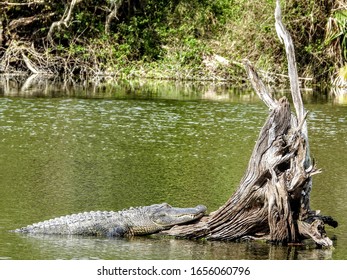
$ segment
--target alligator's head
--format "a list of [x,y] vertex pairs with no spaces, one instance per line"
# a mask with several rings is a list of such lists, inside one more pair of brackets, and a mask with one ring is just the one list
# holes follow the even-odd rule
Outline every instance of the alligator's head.
[[164,228],[168,228],[173,226],[179,224],[187,223],[200,218],[204,215],[207,209],[204,205],[199,205],[193,208],[181,208],[173,207],[166,203],[151,205],[149,212],[150,218],[153,222],[159,226]]

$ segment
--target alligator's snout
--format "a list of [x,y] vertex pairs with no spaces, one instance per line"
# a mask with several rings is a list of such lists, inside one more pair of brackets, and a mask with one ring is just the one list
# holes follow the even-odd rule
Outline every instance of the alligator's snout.
[[207,207],[203,205],[199,205],[195,207],[197,211],[205,213],[207,211]]
[[199,216],[199,217],[203,216],[206,212],[207,211],[207,207],[203,205],[199,205],[193,208],[172,208],[175,210],[171,213],[174,217],[175,214],[177,217],[182,216],[189,215],[193,217],[195,216]]
[[195,207],[191,208],[183,208],[173,207],[167,204],[155,213],[153,215],[153,220],[155,223],[164,227],[168,227],[179,224],[187,223],[195,220],[200,218],[206,214],[207,208],[203,205],[199,205]]

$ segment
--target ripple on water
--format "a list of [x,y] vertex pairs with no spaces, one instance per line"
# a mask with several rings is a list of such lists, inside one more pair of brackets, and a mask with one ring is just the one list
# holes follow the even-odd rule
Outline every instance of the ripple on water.
[[[6,228],[70,213],[95,209],[116,210],[133,206],[165,201],[178,206],[206,204],[211,212],[223,204],[236,187],[243,175],[260,128],[267,116],[267,109],[261,104],[222,102],[163,100],[45,99],[12,99],[0,98],[0,145],[1,155],[0,173],[2,177],[1,195],[3,199],[2,214],[10,218],[6,222]],[[35,240],[0,235],[0,244],[9,244],[7,256],[15,258],[27,257],[40,258],[111,258],[161,258],[164,247],[165,258],[253,258],[266,259],[273,255],[273,249],[265,245],[261,248],[250,244],[201,243],[152,240],[150,247],[147,239],[126,240],[60,239]],[[313,203],[326,210],[327,214],[336,209],[337,218],[346,212],[345,171],[347,135],[346,108],[310,107],[309,124],[311,146],[320,168],[324,164],[324,173],[314,182]],[[311,258],[310,252],[290,254],[284,249],[278,249],[278,259],[300,254],[305,258]],[[182,246],[187,249],[182,256]],[[14,205],[18,205],[17,210],[13,211]]]

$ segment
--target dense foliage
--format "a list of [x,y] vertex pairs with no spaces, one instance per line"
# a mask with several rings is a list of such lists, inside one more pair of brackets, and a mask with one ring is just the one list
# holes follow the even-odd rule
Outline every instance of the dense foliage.
[[[187,79],[239,80],[244,74],[239,62],[244,58],[248,58],[269,73],[285,74],[286,65],[282,46],[279,42],[275,32],[273,15],[275,0],[217,0],[213,1],[203,0],[69,0],[62,1],[47,0],[13,0],[0,2],[0,72],[26,71],[86,75],[95,75],[106,74],[110,75],[141,76],[160,78]],[[335,73],[342,73],[347,59],[346,3],[331,0],[317,1],[289,0],[282,4],[285,23],[293,36],[297,51],[297,59],[301,76],[313,77],[318,81],[325,81]]]

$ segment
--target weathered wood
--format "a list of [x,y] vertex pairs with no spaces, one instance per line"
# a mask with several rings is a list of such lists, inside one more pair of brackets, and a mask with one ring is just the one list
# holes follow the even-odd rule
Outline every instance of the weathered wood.
[[260,98],[269,108],[269,109],[273,109],[277,107],[278,105],[276,101],[272,97],[265,85],[259,77],[257,73],[248,60],[244,59],[243,62],[244,67],[246,71],[248,77],[251,83],[257,94]]
[[288,63],[288,74],[290,78],[291,89],[296,115],[291,112],[289,101],[284,97],[277,101],[271,96],[249,61],[245,60],[244,65],[252,86],[258,95],[270,109],[270,113],[260,132],[252,154],[245,174],[237,190],[221,208],[193,225],[177,226],[164,233],[170,235],[188,238],[206,238],[212,240],[262,239],[278,243],[296,243],[307,238],[312,238],[316,244],[324,246],[332,246],[332,242],[326,235],[324,228],[324,222],[334,227],[338,224],[331,217],[319,215],[319,211],[310,210],[310,196],[312,185],[312,176],[320,172],[312,163],[308,142],[306,115],[300,92],[293,43],[290,35],[282,23],[279,0],[277,0],[275,12],[276,28],[279,37],[285,44]]

